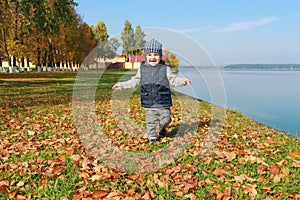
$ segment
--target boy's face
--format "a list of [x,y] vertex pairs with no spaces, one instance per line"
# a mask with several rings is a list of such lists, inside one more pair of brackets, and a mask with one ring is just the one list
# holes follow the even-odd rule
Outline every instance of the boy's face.
[[158,53],[148,53],[146,57],[146,62],[152,66],[156,66],[160,61],[160,57]]

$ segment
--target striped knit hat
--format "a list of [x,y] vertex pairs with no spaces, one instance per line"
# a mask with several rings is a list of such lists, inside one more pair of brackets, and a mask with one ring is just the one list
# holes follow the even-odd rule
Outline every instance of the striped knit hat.
[[160,58],[162,58],[162,44],[156,40],[154,39],[153,39],[149,41],[145,44],[145,50],[144,48],[145,55],[146,57],[148,53],[155,53],[159,54]]

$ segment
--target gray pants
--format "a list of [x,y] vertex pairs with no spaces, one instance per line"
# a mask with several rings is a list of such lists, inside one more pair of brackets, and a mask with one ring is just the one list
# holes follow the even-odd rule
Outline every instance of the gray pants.
[[156,132],[157,134],[157,126],[158,128],[158,132],[162,130],[163,128],[167,127],[172,120],[171,117],[171,112],[170,108],[166,108],[162,107],[164,108],[145,108],[146,114],[146,128],[149,140],[152,139],[156,139],[157,137]]

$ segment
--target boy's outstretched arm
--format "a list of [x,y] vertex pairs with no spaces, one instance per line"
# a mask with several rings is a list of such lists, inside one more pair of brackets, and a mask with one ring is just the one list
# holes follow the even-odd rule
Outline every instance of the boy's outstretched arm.
[[167,67],[167,76],[169,80],[171,87],[174,87],[186,85],[191,85],[191,84],[190,80],[182,77],[180,77],[176,74],[175,74],[172,72],[170,67]]
[[126,81],[116,83],[112,88],[114,90],[129,89],[137,87],[140,83],[141,77],[140,73],[140,69],[139,68],[135,76],[131,77],[131,79]]

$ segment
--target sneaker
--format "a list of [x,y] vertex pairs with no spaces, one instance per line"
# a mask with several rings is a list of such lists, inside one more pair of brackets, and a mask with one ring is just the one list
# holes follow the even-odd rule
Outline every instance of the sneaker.
[[168,133],[166,129],[164,127],[159,133],[159,137],[161,138],[169,136],[168,135]]
[[149,139],[149,143],[151,144],[155,144],[156,143],[156,139]]

